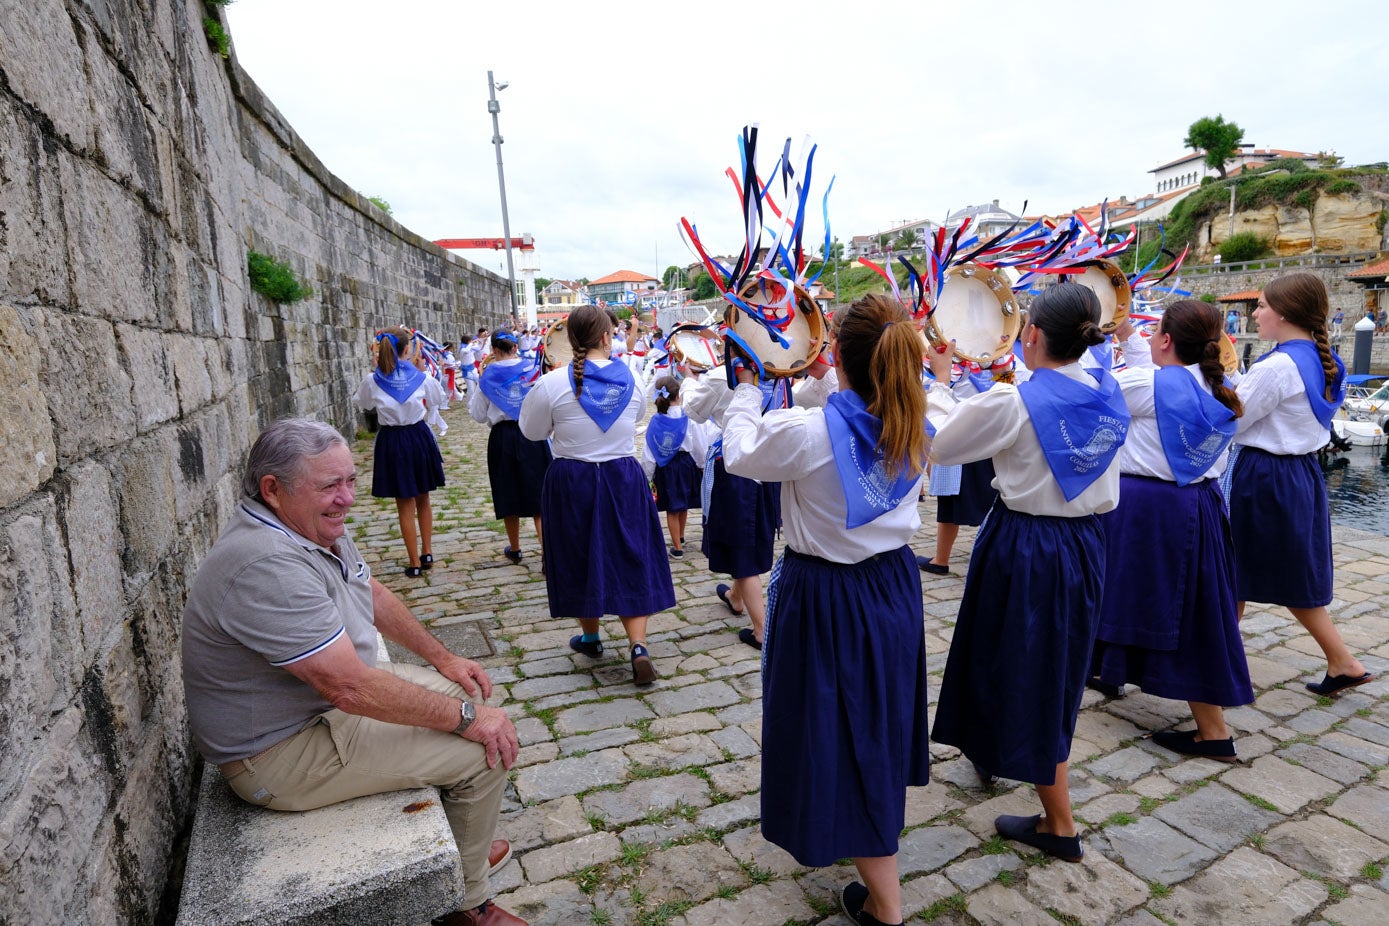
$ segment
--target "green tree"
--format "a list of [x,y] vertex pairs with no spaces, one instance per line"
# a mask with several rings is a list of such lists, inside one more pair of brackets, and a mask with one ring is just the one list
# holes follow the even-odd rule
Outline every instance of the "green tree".
[[687,280],[687,275],[683,268],[673,265],[669,265],[663,273],[663,284],[666,289],[674,289],[683,286]]
[[844,256],[845,246],[839,238],[835,237],[829,249],[829,258],[836,262],[842,261]]
[[889,233],[880,233],[877,237],[877,242],[881,251],[886,251],[892,238]]
[[898,236],[895,243],[895,247],[899,250],[905,251],[909,251],[918,243],[918,235],[913,229],[904,229]]
[[1188,147],[1205,152],[1205,163],[1208,167],[1217,170],[1221,179],[1225,179],[1227,175],[1225,165],[1237,151],[1244,134],[1242,129],[1235,123],[1225,121],[1219,113],[1216,117],[1203,117],[1191,124],[1184,142]]
[[712,278],[708,273],[703,273],[697,279],[694,292],[694,300],[707,300],[717,297],[718,293],[717,288]]

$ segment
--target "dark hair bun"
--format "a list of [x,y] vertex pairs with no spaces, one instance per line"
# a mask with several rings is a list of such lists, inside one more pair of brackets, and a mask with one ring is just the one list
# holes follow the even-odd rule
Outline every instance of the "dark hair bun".
[[1077,333],[1080,340],[1087,346],[1093,346],[1102,343],[1106,337],[1100,326],[1089,320],[1085,320],[1079,327]]

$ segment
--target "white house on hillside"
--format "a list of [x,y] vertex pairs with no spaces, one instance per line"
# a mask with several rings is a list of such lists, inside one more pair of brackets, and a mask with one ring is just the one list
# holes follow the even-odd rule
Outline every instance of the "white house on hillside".
[[[1219,172],[1206,166],[1204,152],[1194,151],[1148,171],[1154,175],[1155,191],[1160,194],[1198,185],[1205,176],[1219,176]],[[1262,149],[1250,145],[1242,147],[1226,165],[1227,174],[1234,175],[1248,168],[1260,166],[1277,159],[1295,159],[1303,161],[1310,167],[1315,167],[1321,159],[1320,155],[1289,150],[1268,148]]]

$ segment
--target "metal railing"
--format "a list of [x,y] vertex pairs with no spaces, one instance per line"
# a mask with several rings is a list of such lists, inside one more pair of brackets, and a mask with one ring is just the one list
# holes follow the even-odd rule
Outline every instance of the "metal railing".
[[1292,268],[1326,268],[1359,265],[1376,258],[1379,252],[1355,252],[1340,254],[1328,254],[1320,253],[1281,257],[1263,258],[1249,261],[1196,265],[1184,264],[1181,272],[1185,275],[1199,275],[1217,273],[1227,273],[1250,272],[1262,270],[1282,270]]

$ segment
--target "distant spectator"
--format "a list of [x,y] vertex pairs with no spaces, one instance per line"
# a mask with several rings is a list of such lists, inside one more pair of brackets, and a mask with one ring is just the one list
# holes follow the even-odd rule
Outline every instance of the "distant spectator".
[[1332,319],[1332,334],[1338,338],[1343,334],[1344,316],[1344,311],[1338,308]]
[[1389,309],[1381,308],[1376,319],[1376,326],[1375,330],[1377,334],[1382,334],[1389,330]]

